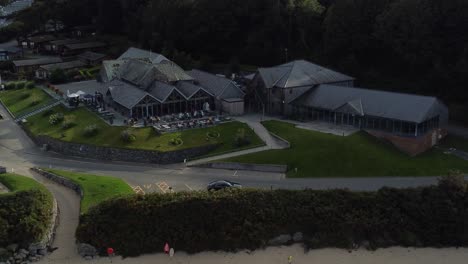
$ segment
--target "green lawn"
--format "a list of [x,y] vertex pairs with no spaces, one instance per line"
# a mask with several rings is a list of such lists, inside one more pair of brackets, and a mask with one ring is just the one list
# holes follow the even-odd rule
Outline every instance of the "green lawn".
[[[348,137],[337,136],[296,128],[292,124],[276,121],[268,121],[263,123],[267,129],[289,141],[291,145],[291,149],[279,150],[271,150],[228,159],[222,161],[264,164],[284,164],[288,165],[287,177],[360,177],[383,176],[438,176],[445,175],[453,168],[468,173],[468,162],[453,156],[444,154],[439,150],[434,149],[416,157],[410,157],[400,152],[392,146],[383,143],[363,132],[360,132]],[[293,168],[298,168],[297,174]]]
[[9,173],[5,173],[7,174],[0,174],[0,183],[1,183],[8,188],[11,192],[24,191],[33,189],[37,189],[46,190],[44,186],[33,179],[23,176],[15,174]]
[[[243,148],[257,146],[263,144],[260,138],[245,124],[238,122],[230,122],[215,127],[198,129],[187,130],[179,133],[173,133],[158,135],[151,127],[141,128],[132,128],[131,131],[136,136],[136,140],[128,143],[123,141],[120,136],[122,131],[126,130],[128,127],[120,127],[110,126],[99,118],[97,115],[84,108],[80,108],[76,110],[70,111],[60,106],[56,106],[52,111],[75,116],[76,126],[64,131],[59,124],[53,126],[49,124],[49,115],[39,114],[29,118],[26,126],[32,133],[46,135],[69,142],[73,142],[103,146],[162,151],[163,152],[191,148],[205,145],[221,143],[222,144],[209,154],[218,153],[238,149],[234,143],[236,135],[239,129],[243,129],[251,140],[251,143]],[[92,137],[86,137],[83,133],[85,126],[96,124],[99,128],[98,134]],[[220,138],[210,139],[206,138],[209,131],[216,131],[220,133]],[[173,145],[169,142],[175,137],[179,137],[184,142],[180,145]]]
[[456,136],[450,135],[448,136],[442,140],[441,145],[442,147],[447,148],[455,148],[464,151],[468,152],[468,139]]
[[57,170],[53,169],[43,169],[49,172],[56,174],[69,179],[80,186],[83,190],[84,196],[81,202],[81,213],[85,213],[89,208],[107,199],[121,195],[135,194],[131,188],[127,183],[122,180],[118,178],[106,176],[99,176],[90,174],[78,173],[74,172]]
[[34,109],[36,109],[49,104],[53,99],[47,94],[39,88],[35,88],[31,89],[24,88],[22,89],[17,89],[4,91],[0,92],[0,98],[6,106],[12,112],[15,117],[20,116],[29,112]]

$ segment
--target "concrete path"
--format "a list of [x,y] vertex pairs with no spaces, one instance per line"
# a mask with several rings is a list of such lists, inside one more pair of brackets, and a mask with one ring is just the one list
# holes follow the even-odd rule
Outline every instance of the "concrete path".
[[233,157],[254,153],[273,149],[268,146],[262,146],[264,147],[259,147],[250,149],[233,152],[228,153],[226,154],[218,155],[210,157],[194,160],[187,162],[187,166],[193,166],[195,165],[207,163],[212,161],[225,159]]
[[6,188],[1,182],[0,184],[0,194],[9,192],[8,188]]
[[269,150],[270,149],[283,149],[287,146],[282,142],[271,135],[268,131],[261,123],[262,119],[262,115],[252,114],[251,114],[243,116],[237,117],[235,119],[241,122],[243,122],[247,124],[266,144]]

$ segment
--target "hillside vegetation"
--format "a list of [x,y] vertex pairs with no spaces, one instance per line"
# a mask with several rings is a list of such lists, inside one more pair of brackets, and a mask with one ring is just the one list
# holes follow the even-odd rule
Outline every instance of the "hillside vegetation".
[[209,250],[219,250],[230,251],[240,249],[257,249],[265,246],[269,240],[281,234],[292,234],[299,231],[304,233],[304,244],[310,248],[336,247],[343,248],[350,248],[361,245],[371,248],[395,246],[422,247],[445,247],[468,246],[468,234],[463,230],[468,223],[468,194],[466,184],[462,178],[453,176],[444,179],[436,186],[413,189],[395,189],[385,188],[375,192],[352,192],[344,190],[315,191],[311,190],[294,191],[284,190],[269,191],[248,189],[223,191],[213,193],[199,192],[164,194],[136,195],[107,201],[93,208],[82,216],[76,233],[78,241],[92,244],[104,253],[106,248],[112,246],[118,255],[131,256],[162,251],[166,241],[177,250],[192,253]]
[[26,246],[33,242],[41,240],[49,228],[53,202],[51,193],[43,186],[34,180],[26,177],[14,174],[0,174],[0,182],[12,192],[4,194],[0,194],[0,248],[9,244],[16,243],[22,246]]

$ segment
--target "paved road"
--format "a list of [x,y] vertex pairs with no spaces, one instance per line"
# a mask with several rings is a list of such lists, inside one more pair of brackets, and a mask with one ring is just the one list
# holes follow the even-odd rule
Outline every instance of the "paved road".
[[389,177],[367,178],[318,178],[296,179],[285,179],[283,174],[240,171],[220,170],[186,167],[182,164],[166,165],[141,164],[118,162],[108,162],[89,160],[78,158],[67,158],[54,153],[42,152],[10,118],[5,113],[4,109],[0,109],[5,119],[0,121],[0,164],[16,171],[24,171],[33,166],[58,168],[79,171],[84,171],[101,175],[110,175],[122,178],[135,187],[139,186],[144,192],[163,191],[157,185],[167,184],[177,191],[183,190],[202,189],[211,181],[221,179],[228,179],[237,181],[248,187],[302,189],[307,188],[318,189],[341,188],[348,188],[352,190],[375,190],[385,186],[401,188],[405,187],[422,186],[436,183],[438,177]]

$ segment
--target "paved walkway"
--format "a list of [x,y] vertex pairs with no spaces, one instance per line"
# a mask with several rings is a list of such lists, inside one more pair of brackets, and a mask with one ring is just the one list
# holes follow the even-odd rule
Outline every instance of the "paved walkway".
[[262,118],[262,116],[257,114],[248,114],[248,115],[237,117],[235,119],[241,122],[242,122],[246,123],[249,127],[253,129],[258,136],[264,141],[269,149],[283,149],[287,147],[284,143],[272,136],[265,127],[261,124]]
[[254,153],[262,151],[270,150],[271,148],[268,146],[265,146],[261,147],[244,150],[238,151],[220,155],[199,159],[187,162],[187,166],[192,166],[207,163],[216,160],[220,160],[238,156]]

